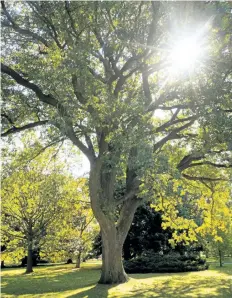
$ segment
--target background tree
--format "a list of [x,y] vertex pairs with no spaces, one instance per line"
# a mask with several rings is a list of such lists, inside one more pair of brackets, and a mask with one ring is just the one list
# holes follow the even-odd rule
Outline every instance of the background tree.
[[51,230],[48,234],[47,242],[43,249],[47,256],[56,253],[72,259],[75,258],[76,262],[76,268],[80,268],[81,260],[86,257],[92,246],[92,243],[96,235],[99,231],[98,225],[92,211],[90,204],[87,181],[86,178],[73,179],[71,176],[65,186],[64,190],[67,191],[65,205],[62,210],[62,220],[56,223],[56,225],[51,226]]
[[219,240],[215,241],[215,239],[209,238],[207,240],[206,248],[208,251],[208,255],[211,257],[216,258],[219,262],[220,267],[222,267],[225,260],[225,257],[231,257],[232,253],[231,233],[231,231],[227,231],[226,233],[221,233],[221,236],[222,240]]
[[[203,166],[228,168],[231,133],[231,109],[230,92],[231,72],[230,39],[231,19],[230,8],[227,3],[185,3],[137,2],[132,5],[126,2],[56,2],[20,2],[12,4],[2,1],[3,48],[7,49],[3,54],[2,72],[3,98],[2,116],[4,137],[28,129],[40,127],[42,132],[47,131],[48,142],[58,142],[67,138],[85,154],[90,163],[89,185],[91,204],[94,214],[100,225],[103,244],[103,263],[100,283],[119,283],[127,280],[122,263],[122,247],[137,208],[148,195],[147,186],[147,172],[156,167],[156,163],[166,143],[175,142],[181,148],[186,147],[185,155],[180,156],[176,165],[184,177],[194,181],[217,180],[223,178],[218,176],[200,177],[188,170]],[[172,77],[172,69],[177,70],[193,57],[173,64],[173,48],[180,31],[183,37],[189,37],[193,31],[198,33],[194,36],[194,44],[204,47],[204,42],[207,38],[208,45],[207,60],[189,76],[184,71],[184,76]],[[126,191],[122,199],[115,199],[114,193],[116,186],[121,180],[126,184]],[[153,116],[160,110],[166,113],[162,119]],[[119,208],[120,214],[116,222],[116,215]],[[159,172],[153,171],[153,177],[157,176]],[[142,187],[143,195],[137,196]],[[202,55],[205,48],[199,48]]]
[[62,186],[64,182],[64,177],[57,172],[53,172],[45,167],[45,161],[42,156],[23,169],[17,170],[2,181],[2,187],[1,191],[2,199],[2,234],[8,236],[10,241],[8,241],[7,246],[11,246],[10,242],[19,239],[21,244],[27,247],[27,266],[26,273],[32,273],[32,258],[33,250],[39,247],[41,241],[46,234],[48,228],[57,218],[62,208],[62,198],[63,200]]

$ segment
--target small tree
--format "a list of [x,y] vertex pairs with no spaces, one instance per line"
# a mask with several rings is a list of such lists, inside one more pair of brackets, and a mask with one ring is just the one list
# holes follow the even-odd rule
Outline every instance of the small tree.
[[216,240],[214,239],[212,239],[212,237],[207,239],[207,248],[209,255],[214,257],[219,260],[219,264],[221,268],[222,267],[225,256],[232,256],[232,227],[230,222],[230,227],[225,231],[221,231],[219,232],[220,238]]
[[47,254],[56,252],[60,253],[65,252],[61,255],[65,255],[69,257],[74,257],[76,260],[76,268],[80,268],[81,260],[91,249],[92,242],[99,231],[99,227],[93,214],[90,204],[87,180],[88,179],[82,178],[75,180],[70,176],[65,186],[66,198],[65,205],[62,210],[62,221],[57,223],[51,227],[52,232],[50,234],[54,235],[43,249],[47,250]]
[[96,230],[96,224],[94,224],[94,218],[92,215],[91,217],[87,214],[82,213],[82,215],[80,216],[76,215],[73,219],[72,223],[70,225],[70,233],[68,234],[69,238],[66,242],[67,247],[71,253],[75,256],[76,260],[76,268],[80,268],[81,262],[81,261],[91,248],[91,244],[95,237],[98,230],[97,228]]
[[42,238],[46,235],[48,227],[52,224],[58,215],[61,207],[62,191],[62,185],[64,181],[63,177],[59,174],[54,172],[52,173],[44,170],[44,162],[41,166],[41,159],[34,161],[31,165],[16,171],[8,177],[3,180],[1,193],[2,197],[2,234],[9,236],[12,240],[19,239],[27,248],[27,266],[26,273],[30,273],[33,272],[32,265],[32,257],[33,249],[37,247],[40,243]]

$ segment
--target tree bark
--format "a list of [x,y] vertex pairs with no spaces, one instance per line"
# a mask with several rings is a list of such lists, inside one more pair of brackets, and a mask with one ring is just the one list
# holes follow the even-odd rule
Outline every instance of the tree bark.
[[102,234],[102,269],[101,276],[99,282],[101,284],[115,284],[127,282],[129,278],[125,272],[123,265],[122,258],[122,248],[123,244],[120,242],[118,234],[116,228],[114,227],[115,228],[108,229],[100,234]]
[[80,268],[81,260],[81,251],[79,251],[78,255],[77,253],[76,267],[76,268]]
[[133,219],[134,214],[138,206],[139,202],[136,200],[131,200],[131,202],[126,202],[122,209],[120,213],[120,217],[116,225],[114,218],[110,216],[110,212],[104,212],[98,220],[101,228],[102,248],[102,270],[101,277],[99,281],[100,284],[118,284],[127,282],[129,278],[125,272],[123,265],[122,256],[123,245]]
[[24,273],[28,274],[33,272],[32,263],[32,241],[29,241],[28,246],[27,262],[27,265],[26,272]]

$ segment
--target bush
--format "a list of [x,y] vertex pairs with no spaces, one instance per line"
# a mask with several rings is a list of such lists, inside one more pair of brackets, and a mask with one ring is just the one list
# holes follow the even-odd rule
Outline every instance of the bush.
[[125,261],[124,262],[125,271],[128,273],[163,273],[180,272],[195,271],[199,271],[208,269],[208,264],[207,266],[206,261],[198,256],[194,255],[186,256],[182,256],[177,253],[171,253],[166,255],[162,255],[149,251],[144,253],[141,256],[131,260]]
[[71,258],[69,258],[66,263],[67,264],[72,264],[73,262]]

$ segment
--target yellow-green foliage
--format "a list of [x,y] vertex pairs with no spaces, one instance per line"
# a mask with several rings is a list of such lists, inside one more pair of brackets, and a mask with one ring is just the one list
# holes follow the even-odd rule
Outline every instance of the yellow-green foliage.
[[229,203],[231,199],[230,192],[230,186],[226,182],[203,184],[196,181],[190,181],[183,179],[175,179],[172,184],[172,192],[167,195],[164,190],[159,192],[159,197],[154,205],[154,209],[163,211],[163,225],[164,229],[169,227],[174,230],[172,239],[169,241],[173,246],[178,242],[182,241],[188,244],[193,241],[197,241],[201,237],[212,236],[215,242],[222,242],[223,240],[219,233],[223,232],[227,232],[231,224],[232,213],[232,209]]
[[43,248],[43,252],[46,258],[48,258],[52,261],[58,261],[65,260],[68,258],[75,258],[78,253],[81,253],[84,257],[91,248],[92,242],[99,231],[99,227],[94,217],[90,204],[88,189],[87,179],[85,178],[74,179],[70,176],[63,189],[65,194],[66,199],[62,209],[62,213],[58,221],[52,226],[51,226],[49,234],[54,236],[53,237],[47,236],[47,242]]
[[1,226],[2,243],[6,245],[7,249],[3,252],[2,256],[6,263],[18,262],[25,254],[25,249],[30,241],[32,243],[33,249],[41,246],[44,240],[44,236],[48,234],[49,226],[53,225],[60,216],[60,212],[64,204],[66,194],[64,188],[65,181],[66,177],[59,172],[59,167],[52,168],[47,159],[50,155],[40,156],[25,166],[20,165],[21,157],[27,154],[26,150],[14,159],[11,164],[12,168],[2,181],[1,195],[2,199],[1,205],[2,209]]

